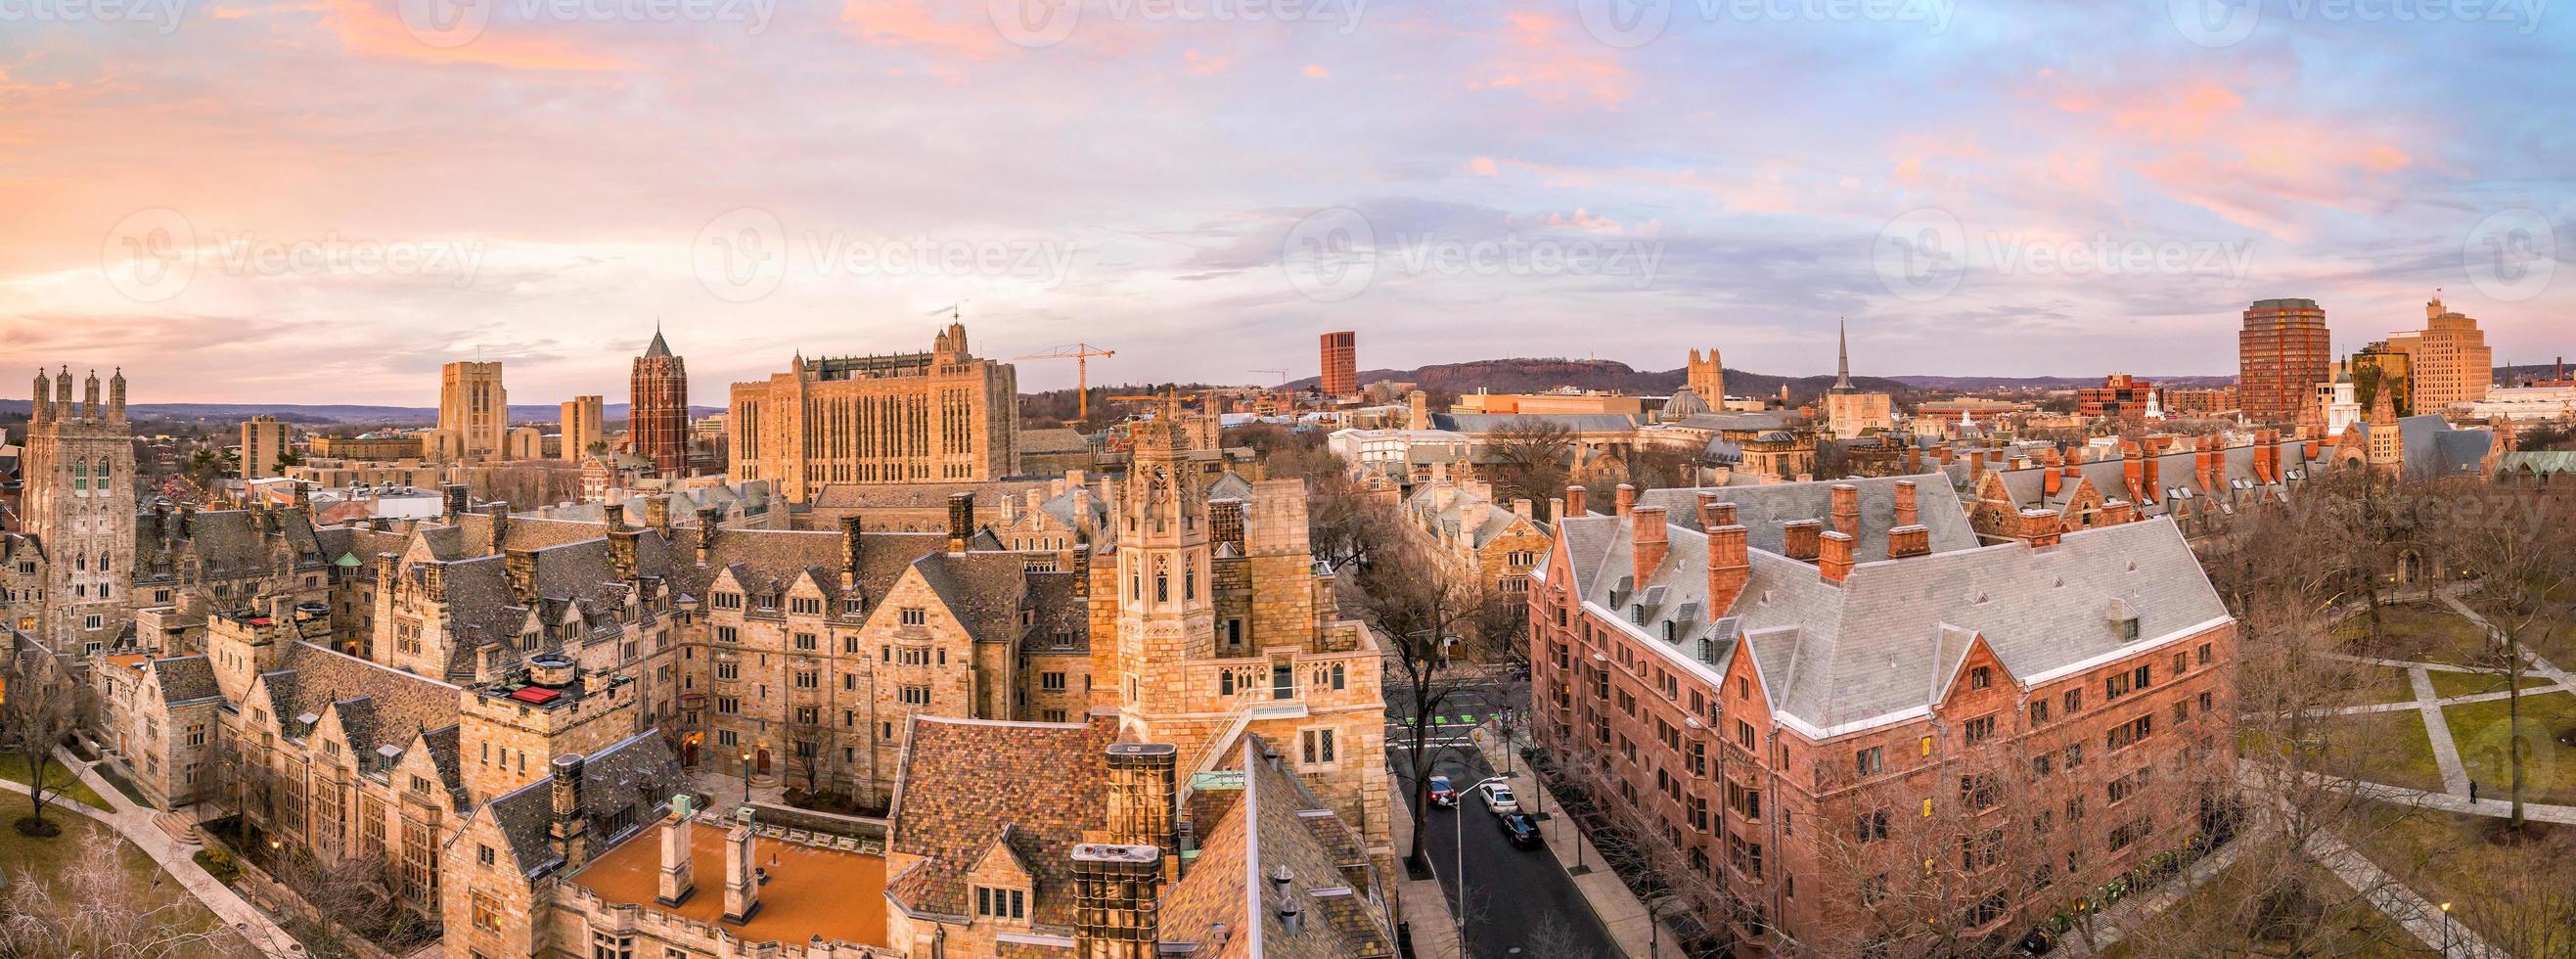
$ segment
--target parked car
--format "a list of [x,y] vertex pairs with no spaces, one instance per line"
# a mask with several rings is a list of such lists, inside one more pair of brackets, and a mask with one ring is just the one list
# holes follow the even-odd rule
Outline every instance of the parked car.
[[1485,799],[1490,811],[1498,815],[1513,814],[1519,811],[1514,793],[1507,784],[1494,783],[1484,787]]
[[1534,822],[1528,815],[1515,812],[1501,816],[1497,820],[1511,843],[1516,846],[1534,846],[1540,843],[1540,833]]
[[1452,808],[1457,806],[1459,797],[1449,776],[1432,776],[1429,781],[1429,800],[1434,806]]

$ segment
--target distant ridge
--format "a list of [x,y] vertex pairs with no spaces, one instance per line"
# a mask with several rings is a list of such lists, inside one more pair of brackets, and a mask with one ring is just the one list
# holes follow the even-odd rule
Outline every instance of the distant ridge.
[[[127,408],[130,420],[191,420],[240,421],[255,415],[271,415],[287,422],[310,425],[373,424],[400,426],[428,426],[437,423],[438,411],[433,408],[351,405],[173,403],[169,404],[132,404]],[[512,423],[555,423],[561,421],[560,405],[513,405],[508,408]],[[31,402],[23,399],[0,400],[0,413],[30,414]],[[629,404],[609,404],[603,410],[604,419],[613,422],[629,419]],[[693,417],[725,412],[720,407],[690,406],[689,413]]]
[[[1411,370],[1375,369],[1358,374],[1362,384],[1384,380],[1415,382],[1425,389],[1471,392],[1480,387],[1495,392],[1536,391],[1568,386],[1581,389],[1618,391],[1633,394],[1664,394],[1679,389],[1686,381],[1686,370],[1640,371],[1618,361],[1550,358],[1514,358],[1431,365]],[[1885,392],[1905,400],[1958,391],[2008,389],[2069,389],[2100,385],[2102,377],[1854,376],[1854,384],[1865,391]],[[1824,394],[1834,381],[1832,375],[1784,376],[1729,369],[1725,370],[1727,392],[1740,396],[1775,397],[1785,383],[1794,401],[1809,402]],[[2156,383],[2190,387],[2230,385],[2234,376],[2148,376]],[[1311,377],[1288,384],[1295,387],[1314,387],[1319,379]]]

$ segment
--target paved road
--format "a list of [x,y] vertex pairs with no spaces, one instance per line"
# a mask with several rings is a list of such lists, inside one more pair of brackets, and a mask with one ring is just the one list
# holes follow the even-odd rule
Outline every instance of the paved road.
[[[1545,847],[1512,847],[1479,798],[1468,797],[1455,810],[1431,808],[1423,827],[1424,845],[1454,913],[1459,911],[1460,837],[1463,830],[1468,950],[1477,959],[1527,956],[1536,959],[1614,959],[1620,954],[1567,874]],[[1466,730],[1501,708],[1525,709],[1527,684],[1499,683],[1463,690],[1434,717],[1432,743],[1454,746],[1439,750],[1431,775],[1448,775],[1461,787],[1494,774],[1494,770],[1465,742]],[[1389,721],[1389,765],[1409,800],[1413,788],[1399,722]],[[1389,713],[1409,716],[1410,704],[1400,689],[1389,689]]]

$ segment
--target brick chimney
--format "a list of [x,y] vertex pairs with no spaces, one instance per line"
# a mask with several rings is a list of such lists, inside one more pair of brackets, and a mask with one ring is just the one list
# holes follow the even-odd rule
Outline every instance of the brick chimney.
[[2160,474],[2161,455],[2152,453],[2143,457],[2143,474],[2142,503],[2160,503],[2164,497]]
[[451,483],[444,486],[442,490],[443,500],[443,520],[451,525],[456,522],[457,518],[469,510],[468,487],[464,484]]
[[2277,431],[2266,430],[2258,433],[2255,452],[2255,467],[2258,478],[2267,486],[2280,482],[2281,471],[2279,465],[2279,439]]
[[638,544],[641,534],[638,530],[619,528],[610,531],[607,538],[610,559],[613,569],[620,580],[632,582],[639,577]]
[[1714,493],[1702,493],[1699,498],[1701,526],[1708,536],[1707,563],[1709,616],[1712,620],[1723,617],[1749,583],[1748,531],[1738,523],[1735,504],[1718,502]]
[[1860,518],[1857,486],[1849,483],[1837,483],[1830,486],[1832,527],[1847,537],[1856,538],[1860,532]]
[[515,604],[525,607],[532,607],[537,603],[538,558],[535,550],[523,548],[508,549],[504,555],[506,580]]
[[659,532],[667,539],[671,528],[670,504],[667,496],[653,495],[645,499],[645,524]]
[[1512,509],[1515,514],[1525,520],[1535,520],[1534,505],[1532,500],[1528,498],[1515,498],[1512,502]]
[[863,555],[863,519],[857,514],[845,514],[836,519],[841,538],[842,564],[842,585],[846,589],[857,584]]
[[1788,558],[1805,562],[1816,562],[1820,554],[1819,535],[1822,529],[1822,522],[1810,518],[1783,523],[1784,547]]
[[[1165,868],[1160,850],[1155,846],[1081,843],[1071,850],[1076,900],[1074,936],[1077,954],[1092,959],[1155,959],[1159,949],[1159,923],[1157,906]],[[1255,915],[1248,922],[1264,921]]]
[[2125,500],[2114,499],[2106,501],[2101,515],[2105,524],[2116,524],[2130,522],[2137,518],[2134,505]]
[[563,873],[568,874],[586,862],[588,853],[587,818],[583,813],[584,757],[577,753],[564,753],[551,761],[551,818],[549,838],[553,851],[564,860]]
[[1889,533],[1888,553],[1891,560],[1927,555],[1931,552],[1928,527],[1918,524],[1907,524],[1892,528]]
[[1177,825],[1177,746],[1159,743],[1116,743],[1106,748],[1109,788],[1106,825],[1114,844],[1156,848],[1163,861],[1177,867],[1179,847]]
[[1615,492],[1615,514],[1624,517],[1629,516],[1633,510],[1635,505],[1637,492],[1632,484],[1623,483],[1618,485]]
[[1854,564],[1853,554],[1854,538],[1838,531],[1824,532],[1820,537],[1821,555],[1818,562],[1820,574],[1824,580],[1840,584],[1847,578]]
[[674,796],[671,802],[671,814],[664,820],[661,832],[661,864],[656,902],[666,907],[676,907],[687,901],[694,893],[692,825],[689,819],[690,801],[686,794]]
[[1633,573],[1637,587],[1642,590],[1660,566],[1668,551],[1669,546],[1665,507],[1656,506],[1636,508],[1629,512],[1632,523],[1632,545]]
[[973,492],[958,492],[950,495],[947,504],[948,541],[946,550],[951,553],[964,553],[975,529],[975,505]]
[[1586,488],[1580,485],[1570,485],[1565,489],[1563,510],[1558,516],[1559,520],[1571,516],[1586,516]]
[[2053,497],[2060,494],[2063,484],[2063,475],[2059,469],[2050,468],[2042,470],[2044,496]]
[[1968,451],[1966,455],[1969,468],[1969,476],[1972,485],[1981,481],[1983,477],[1986,459],[1982,451]]
[[724,906],[721,922],[734,925],[746,924],[758,911],[760,906],[758,895],[759,880],[754,858],[754,832],[748,806],[744,808],[725,838],[726,880]]
[[1899,480],[1894,485],[1895,504],[1894,509],[1894,525],[1913,525],[1919,522],[1919,509],[1918,488],[1913,480]]
[[2062,517],[2059,511],[2054,509],[2025,509],[2020,513],[2026,540],[2034,547],[2048,547],[2058,545],[2062,534]]
[[604,524],[609,531],[615,531],[624,528],[625,522],[625,512],[623,504],[612,502],[603,505]]
[[695,513],[698,523],[697,534],[699,563],[704,564],[710,562],[720,531],[720,512],[715,508],[710,507],[697,509]]

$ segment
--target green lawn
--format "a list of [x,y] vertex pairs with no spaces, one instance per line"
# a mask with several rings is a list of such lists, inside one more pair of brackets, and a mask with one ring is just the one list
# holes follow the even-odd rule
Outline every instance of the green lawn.
[[[2322,735],[2304,746],[2309,755],[2325,754],[2310,765],[2320,773],[2413,788],[2439,791],[2443,784],[2421,715],[2413,709],[2321,718]],[[2240,726],[2240,753],[2257,760],[2273,759],[2281,751],[2272,745],[2269,731],[2250,725]]]
[[[46,782],[51,786],[69,784],[60,794],[60,798],[79,802],[103,811],[113,811],[113,807],[86,784],[81,782],[69,768],[58,762],[48,766]],[[29,784],[33,777],[23,755],[0,756],[0,778],[23,785]],[[0,819],[13,820],[24,815],[29,801],[24,793],[9,792],[0,795],[0,813],[5,813],[13,802],[21,811],[14,815],[0,815]]]
[[[2558,737],[2576,732],[2576,696],[2561,691],[2521,697],[2521,737],[2525,745],[2524,775],[2527,800],[2556,804],[2576,804],[2576,749],[2559,742]],[[2483,797],[2500,797],[2508,781],[2508,745],[2512,738],[2508,716],[2511,700],[2498,700],[2445,707],[2445,715],[2470,777],[2479,783]]]
[[2369,614],[2365,612],[2345,620],[2334,632],[2354,654],[2390,659],[2480,665],[2489,657],[2488,636],[2481,628],[2445,607],[2422,604],[2405,604],[2380,608],[2379,613],[2384,636],[2375,643],[2369,633]]
[[[34,839],[20,834],[13,828],[0,828],[0,871],[6,872],[12,884],[30,879],[57,890],[62,872],[77,861],[84,851],[104,843],[115,843],[125,889],[112,905],[119,909],[143,913],[169,908],[168,919],[180,928],[201,932],[219,931],[221,920],[155,864],[143,850],[116,838],[103,825],[76,814],[47,817],[63,826],[60,836]],[[225,931],[219,938],[185,947],[179,954],[250,958],[257,954],[237,936]]]
[[[2502,673],[2458,673],[2434,670],[2427,672],[2438,698],[2447,698],[2505,691],[2508,687],[2507,676]],[[2525,688],[2550,685],[2553,680],[2526,671],[2521,685]]]
[[2454,919],[2509,953],[2521,955],[2565,955],[2571,941],[2557,919],[2540,910],[2565,906],[2565,890],[2576,885],[2576,828],[2541,824],[2526,844],[2498,844],[2488,834],[2495,820],[2390,804],[2369,804],[2361,816],[2341,830],[2347,842],[2430,902],[2452,902]]
[[2364,683],[2354,701],[2356,705],[2370,705],[2414,701],[2415,694],[2408,670],[2390,667],[2370,666],[2363,670]]
[[[2437,957],[2438,951],[2425,947],[2330,874],[2311,865],[2300,877],[2276,874],[2267,863],[2240,859],[2176,902],[2162,915],[2098,954],[2105,959],[2161,959],[2205,955],[2205,947],[2239,946],[2252,948],[2230,955],[2274,955],[2293,944],[2264,932],[2255,904],[2262,901],[2265,887],[2294,878],[2303,879],[2314,891],[2316,915],[2296,919],[2312,937],[2305,943],[2315,954],[2360,957]],[[2244,935],[2209,938],[2188,934],[2174,935],[2183,930],[2247,930]],[[2071,934],[2066,942],[2081,941]]]

